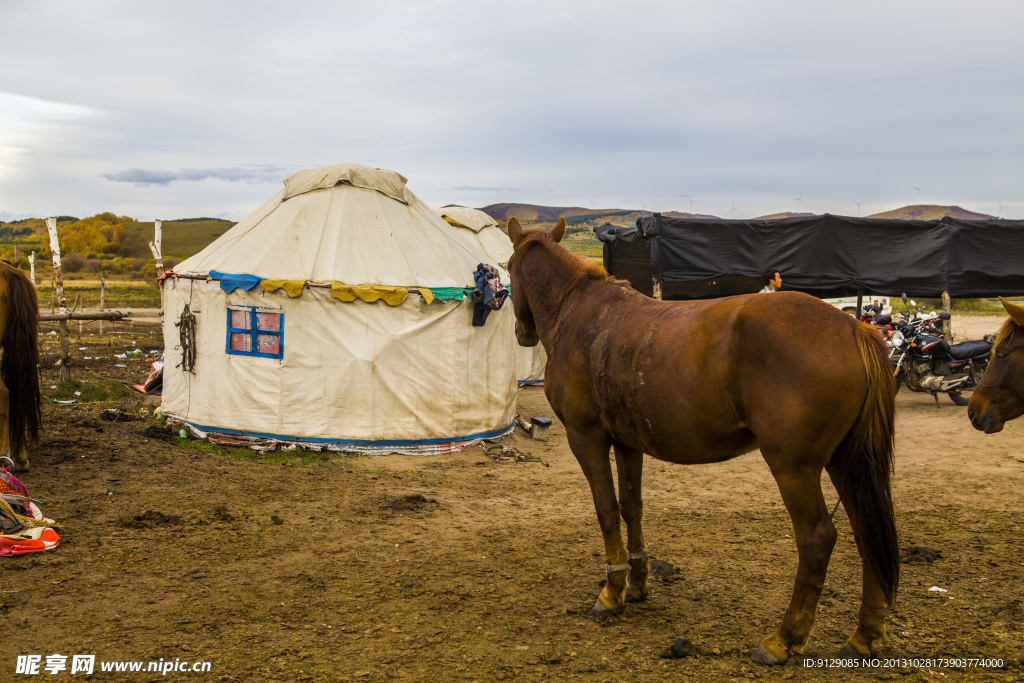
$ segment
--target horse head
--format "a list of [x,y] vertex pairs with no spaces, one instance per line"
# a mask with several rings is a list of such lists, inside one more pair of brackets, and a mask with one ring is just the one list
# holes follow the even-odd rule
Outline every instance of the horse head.
[[1004,423],[1024,414],[1024,328],[1024,307],[1012,303],[1000,297],[1003,305],[1010,317],[1000,329],[988,366],[970,401],[968,415],[974,427],[987,433],[994,433],[1003,429]]
[[[526,239],[528,233],[524,230],[516,218],[511,217],[508,224],[508,235],[514,247],[514,252],[509,261],[508,267],[512,283],[511,290],[514,311],[516,319],[515,330],[518,342],[521,346],[532,347],[537,345],[539,338],[533,313],[527,295],[527,288],[524,284],[524,276],[522,270],[522,257],[526,250],[538,241]],[[560,218],[549,234],[555,243],[560,242],[565,233],[566,226],[564,218]]]

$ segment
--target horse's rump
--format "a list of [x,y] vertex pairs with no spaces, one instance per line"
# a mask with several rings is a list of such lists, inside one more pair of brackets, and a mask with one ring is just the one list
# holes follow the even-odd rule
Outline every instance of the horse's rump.
[[41,420],[39,401],[40,392],[38,370],[38,334],[39,312],[36,288],[24,271],[0,262],[0,274],[6,279],[7,287],[5,328],[0,343],[4,350],[0,368],[0,375],[9,392],[9,422],[11,453],[17,455],[26,444],[37,442]]

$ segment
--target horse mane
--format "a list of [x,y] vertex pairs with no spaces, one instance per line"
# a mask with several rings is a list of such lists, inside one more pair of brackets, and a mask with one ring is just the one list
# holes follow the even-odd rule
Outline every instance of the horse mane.
[[993,345],[991,352],[994,354],[999,345],[1005,341],[1009,340],[1014,332],[1019,326],[1011,316],[1003,323],[998,332],[996,340]]
[[611,278],[602,266],[590,260],[571,253],[556,242],[548,231],[541,229],[527,231],[507,263],[510,271],[516,267],[528,249],[537,245],[543,245],[556,260],[570,269],[574,273],[573,282],[577,281],[581,278],[618,281]]

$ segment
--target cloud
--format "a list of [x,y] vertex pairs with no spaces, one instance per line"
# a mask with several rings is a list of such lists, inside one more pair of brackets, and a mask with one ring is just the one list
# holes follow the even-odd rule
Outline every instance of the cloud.
[[528,192],[551,192],[551,189],[527,188],[494,187],[476,186],[456,186],[450,189],[455,191],[476,192],[505,192],[509,193]]
[[183,169],[179,171],[169,171],[131,168],[116,173],[102,174],[103,178],[113,182],[133,183],[135,187],[166,186],[175,181],[188,181],[195,182],[211,179],[233,182],[242,182],[253,184],[279,183],[295,170],[277,166],[220,168],[208,169]]

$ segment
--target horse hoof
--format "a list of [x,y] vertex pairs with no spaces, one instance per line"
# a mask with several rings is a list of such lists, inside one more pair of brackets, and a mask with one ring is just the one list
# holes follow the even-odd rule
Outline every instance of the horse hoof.
[[761,645],[750,656],[752,661],[761,665],[781,665],[785,663],[785,660],[780,660]]
[[619,607],[612,609],[605,607],[599,599],[589,611],[588,614],[595,617],[603,617],[612,616],[621,613],[624,609],[623,607]]
[[624,600],[628,603],[637,603],[645,601],[648,597],[648,593],[635,594],[627,592]]
[[843,659],[855,659],[863,662],[873,658],[873,653],[864,654],[860,652],[848,642],[839,650],[839,657]]

